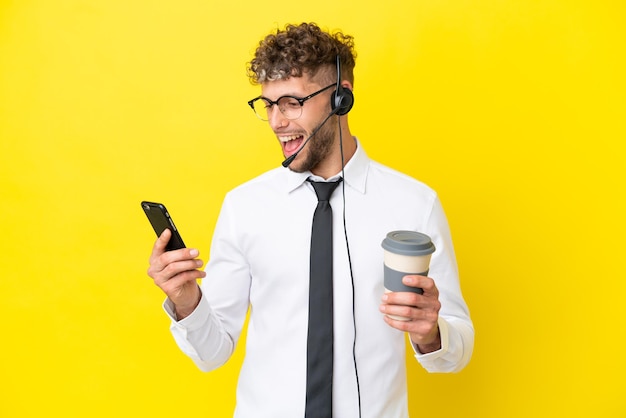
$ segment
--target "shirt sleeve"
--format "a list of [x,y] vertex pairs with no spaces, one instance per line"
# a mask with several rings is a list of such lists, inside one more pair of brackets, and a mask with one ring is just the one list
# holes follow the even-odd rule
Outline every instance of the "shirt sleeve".
[[448,223],[439,199],[435,198],[424,228],[431,237],[436,247],[436,251],[431,260],[429,275],[434,281],[439,291],[439,297],[441,304],[438,322],[441,340],[441,349],[427,354],[421,354],[415,345],[411,344],[415,352],[415,356],[419,363],[429,372],[457,372],[463,369],[471,359],[474,342],[474,330],[467,305],[462,295],[459,278],[459,273]]
[[172,303],[168,299],[164,303],[164,309],[172,320],[170,330],[179,348],[203,371],[211,371],[226,363],[233,353],[244,325],[249,303],[250,275],[248,264],[239,248],[235,216],[229,205],[228,195],[225,200],[216,225],[211,246],[211,257],[205,269],[207,273],[201,284],[202,297],[196,309],[184,319],[177,321]]
[[197,307],[189,316],[177,322],[173,304],[168,297],[163,304],[163,308],[171,320],[170,330],[175,341],[183,353],[190,357],[200,370],[207,372],[216,369],[225,363],[233,353],[235,344],[230,336],[226,333],[203,294]]

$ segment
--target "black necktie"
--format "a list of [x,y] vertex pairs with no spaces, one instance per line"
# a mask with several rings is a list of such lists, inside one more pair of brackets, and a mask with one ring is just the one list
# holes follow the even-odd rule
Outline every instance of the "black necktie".
[[329,202],[331,195],[341,180],[331,182],[318,182],[310,181],[314,188],[318,199],[318,204],[314,213],[312,228],[310,264],[309,317],[307,355],[307,381],[305,418],[332,418],[333,343],[333,288],[332,209]]

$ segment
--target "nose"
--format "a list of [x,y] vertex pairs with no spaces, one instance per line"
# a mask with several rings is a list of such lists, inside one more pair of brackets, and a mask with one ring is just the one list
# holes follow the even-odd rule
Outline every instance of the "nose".
[[288,125],[289,121],[278,108],[275,104],[268,111],[268,120],[270,125],[272,129],[276,130]]

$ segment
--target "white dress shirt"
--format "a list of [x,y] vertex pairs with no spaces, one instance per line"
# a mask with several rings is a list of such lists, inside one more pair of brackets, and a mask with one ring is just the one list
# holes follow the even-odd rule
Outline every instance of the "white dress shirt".
[[[305,401],[310,241],[312,218],[318,199],[307,180],[312,173],[296,173],[280,166],[236,188],[227,194],[215,229],[199,305],[191,315],[177,322],[170,301],[166,300],[164,307],[172,319],[171,331],[179,347],[205,372],[223,365],[230,357],[238,341],[249,309],[246,352],[238,383],[235,418],[291,418],[304,416]],[[332,195],[334,254],[334,355],[333,416],[340,418],[358,418],[358,395],[356,373],[358,372],[362,418],[408,417],[404,333],[388,326],[379,311],[383,290],[383,251],[381,244],[387,233],[394,230],[412,230],[428,234],[436,246],[429,273],[439,289],[441,305],[439,324],[443,348],[433,353],[421,354],[415,349],[416,360],[429,372],[452,372],[461,370],[471,358],[474,336],[473,326],[459,286],[458,272],[448,224],[436,193],[421,182],[370,160],[358,143],[357,151],[345,167],[345,178]],[[345,220],[354,281],[353,289],[344,228],[344,191],[345,195]],[[354,332],[353,315],[356,319],[356,371],[353,356]]]

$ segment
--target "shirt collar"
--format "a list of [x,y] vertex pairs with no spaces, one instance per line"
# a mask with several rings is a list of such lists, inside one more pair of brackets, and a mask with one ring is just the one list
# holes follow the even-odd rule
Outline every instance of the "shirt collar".
[[[356,152],[348,162],[344,168],[345,177],[344,180],[346,184],[364,195],[365,192],[369,162],[369,159],[356,137],[354,137],[357,147]],[[319,179],[310,172],[297,173],[285,168],[286,172],[286,188],[289,193],[301,186],[310,178]],[[343,175],[341,171],[327,180],[331,181]]]

